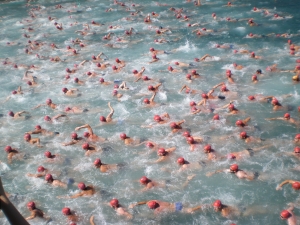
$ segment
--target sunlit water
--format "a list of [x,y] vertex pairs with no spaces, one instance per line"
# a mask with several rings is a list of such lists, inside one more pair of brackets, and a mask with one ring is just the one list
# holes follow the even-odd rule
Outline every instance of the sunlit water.
[[[298,34],[299,24],[298,1],[234,1],[235,7],[222,7],[227,1],[204,1],[201,7],[182,1],[164,1],[169,6],[159,6],[154,1],[135,1],[136,7],[131,7],[129,12],[123,7],[114,5],[112,1],[78,1],[49,2],[45,1],[33,2],[29,8],[21,1],[0,2],[0,30],[1,62],[6,58],[19,65],[34,65],[39,68],[33,71],[39,85],[31,89],[22,79],[25,69],[21,67],[17,69],[11,65],[0,65],[1,101],[1,149],[10,144],[27,156],[8,165],[6,152],[1,150],[1,177],[6,191],[12,194],[11,200],[23,215],[29,215],[26,204],[32,200],[53,219],[49,224],[66,224],[67,220],[61,213],[62,207],[69,207],[81,217],[79,224],[88,224],[88,218],[94,214],[96,224],[231,224],[284,224],[278,214],[291,202],[296,202],[298,194],[289,184],[279,191],[275,190],[278,183],[286,179],[300,180],[298,173],[290,170],[298,165],[298,160],[285,156],[279,156],[279,152],[293,152],[293,137],[299,130],[294,126],[282,121],[266,121],[265,118],[282,117],[286,110],[274,112],[270,103],[249,102],[246,96],[256,94],[275,95],[284,106],[289,106],[291,117],[299,119],[297,108],[300,104],[299,95],[299,85],[292,82],[293,73],[269,73],[265,68],[276,63],[280,69],[294,69],[296,57],[290,57],[286,38],[279,37],[247,38],[248,33],[261,35],[285,33]],[[172,202],[181,202],[190,206],[210,204],[218,198],[225,204],[239,207],[242,211],[250,207],[257,209],[251,216],[225,218],[209,209],[190,215],[179,213],[156,216],[144,205],[130,211],[134,216],[132,222],[116,215],[113,209],[105,204],[116,197],[124,207],[137,201],[156,199]],[[238,163],[241,169],[260,172],[265,179],[252,181],[238,180],[234,175],[221,173],[207,178],[206,172],[229,167],[234,161],[226,160],[206,164],[203,169],[179,173],[176,160],[180,155],[190,162],[205,161],[206,157],[202,149],[209,142],[217,152],[223,155],[250,147],[257,147],[272,142],[274,146]],[[201,100],[201,96],[178,93],[184,83],[197,90],[207,92],[213,86],[221,82],[226,82],[225,70],[231,68],[236,84],[226,83],[228,89],[238,93],[234,105],[242,111],[242,115],[228,116],[227,109],[219,111],[221,121],[212,121],[213,113],[190,114],[189,102]],[[108,138],[107,142],[99,145],[106,151],[86,157],[80,145],[64,147],[60,144],[68,141],[75,127],[89,123],[97,135]],[[168,124],[141,129],[141,125],[153,124],[153,115],[168,112],[172,121],[186,120],[182,127],[190,130],[194,136],[203,136],[205,141],[191,153],[182,133],[172,134]],[[143,145],[136,147],[124,146],[118,137],[121,132],[137,139],[154,141],[164,147],[178,147],[170,160],[159,164],[152,164],[158,157]],[[107,62],[115,65],[114,58],[126,60],[126,67],[119,73],[113,73],[111,67],[105,70],[98,70],[94,63],[88,62],[66,81],[65,70],[102,52],[109,57]],[[43,179],[26,177],[26,173],[35,173],[39,164],[51,170],[54,177],[65,182],[73,178],[75,182],[66,189],[50,187]],[[43,148],[28,145],[23,139],[24,132],[34,129],[35,124],[40,124],[43,128],[59,132],[60,135],[50,137],[31,135],[40,138]],[[265,139],[265,143],[247,145],[237,137],[241,129],[235,127],[235,121],[251,116],[249,125],[254,129],[245,130],[252,136]],[[56,196],[76,194],[78,181],[94,185],[97,190],[96,196],[74,199],[57,199]],[[45,115],[53,116],[63,112],[65,106],[77,106],[90,109],[86,114],[72,114],[56,122],[48,123],[43,120]],[[156,181],[166,181],[167,187],[146,192],[141,192],[142,187],[137,181],[143,174]],[[105,174],[93,167],[93,161],[99,156],[104,163],[122,163],[126,166],[117,172]],[[112,95],[113,85],[105,86],[99,84],[100,72],[106,81],[118,83],[126,81],[130,91],[119,91],[124,95],[119,102]],[[160,106],[153,108],[144,107],[143,98],[152,96],[147,89],[148,85],[159,82],[163,83],[155,99]],[[100,125],[99,116],[109,114],[108,101],[116,111],[113,118],[116,123],[111,125]],[[133,69],[139,70],[143,65],[146,69],[145,74],[156,82],[134,82]],[[194,64],[178,73],[169,73],[166,69],[177,61]],[[199,27],[188,27],[187,23],[201,23],[200,28],[214,29],[213,33],[200,37],[191,32]],[[190,22],[183,22],[168,10],[171,6],[184,9],[183,15],[190,16]],[[29,55],[25,54],[28,40],[43,42],[44,46]],[[47,163],[44,156],[46,150],[61,155],[62,163]],[[58,111],[43,107],[33,110],[38,104],[44,103],[47,98],[60,105]],[[26,119],[15,120],[7,116],[9,110],[16,112],[24,110],[29,112]],[[81,96],[74,98],[63,96],[62,87],[79,89]],[[158,56],[159,62],[148,64],[151,60],[150,47],[170,53]],[[261,56],[262,60],[251,59],[248,54],[233,54],[234,49],[247,49]],[[185,75],[192,69],[196,69],[202,77],[190,83],[186,82]],[[242,19],[252,18],[260,25],[256,27],[247,26],[247,20],[227,23],[225,18]],[[89,24],[94,35],[82,36],[74,32],[82,29],[85,23]],[[153,11],[161,15],[150,24],[143,23],[144,17]],[[262,69],[264,74],[256,85],[251,82],[251,77],[257,69]],[[218,108],[228,103],[230,99],[209,101],[212,108]],[[38,3],[42,8],[39,12],[35,11],[36,19],[29,18],[28,11]],[[66,45],[70,45],[79,51],[79,56],[67,56]],[[158,26],[170,28],[171,32],[158,36],[154,33]],[[254,6],[270,10],[269,16],[251,11]],[[197,174],[185,189],[180,188],[189,174]],[[199,58],[208,53],[215,58],[202,62],[194,62],[194,58]],[[71,41],[79,37],[88,46],[81,48]],[[22,86],[25,95],[10,95],[18,86]],[[49,57],[57,56],[67,61],[57,63],[50,62]],[[86,71],[94,71],[99,74],[96,78],[87,79]],[[231,49],[215,49],[216,43],[231,45]],[[83,86],[76,85],[73,81],[74,76],[86,82]],[[101,38],[109,32],[114,32],[111,42]],[[235,70],[232,65],[233,61],[244,66],[243,70]],[[60,31],[52,24],[56,21],[63,24],[64,30]],[[132,27],[135,34],[129,38],[123,34]],[[165,38],[169,43],[155,44],[154,39]],[[33,219],[30,224],[45,224],[42,219]],[[286,18],[279,20],[272,19],[274,12]],[[290,36],[292,42],[299,44],[299,36]],[[117,37],[123,37],[129,43],[117,43]],[[91,26],[91,20],[105,24],[102,26]],[[233,135],[232,139],[220,140],[219,136]],[[219,20],[214,21],[210,15],[215,11]],[[109,25],[120,25],[119,29],[109,30]],[[139,16],[129,16],[136,10],[142,11]],[[54,42],[60,49],[53,50],[49,47]],[[60,3],[65,8],[56,10],[54,6]],[[114,44],[117,48],[105,47],[107,43]],[[46,60],[37,59],[36,54],[46,57]],[[3,216],[0,224],[8,224]],[[29,27],[34,28],[33,32],[25,31]],[[50,22],[48,16],[58,18]],[[296,204],[295,215],[300,214]],[[22,35],[26,33],[32,37],[26,38]],[[287,94],[293,94],[288,98],[282,98]],[[111,7],[113,12],[104,12]],[[218,87],[215,94],[221,94]],[[78,131],[81,137],[84,131]],[[128,7],[134,2],[127,2]],[[163,168],[173,172],[165,172]]]

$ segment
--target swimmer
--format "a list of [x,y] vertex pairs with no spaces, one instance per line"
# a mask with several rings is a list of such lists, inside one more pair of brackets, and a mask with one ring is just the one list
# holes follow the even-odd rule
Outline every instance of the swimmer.
[[171,147],[173,148],[163,149],[165,148],[160,148],[157,150],[157,154],[159,157],[155,162],[155,163],[159,163],[168,159],[169,159],[170,154],[176,150],[176,147]]
[[182,90],[187,89],[184,91],[188,94],[198,94],[200,91],[192,89],[188,86],[187,85],[183,85],[183,86],[180,90],[179,92],[182,92]]
[[163,50],[155,50],[152,46],[149,50],[152,55],[155,55],[167,53]]
[[76,88],[69,89],[64,87],[62,90],[63,93],[68,96],[79,96],[78,91],[78,89]]
[[95,142],[99,141],[102,142],[106,140],[106,139],[96,135],[96,133],[95,135],[90,125],[88,124],[86,124],[75,128],[75,131],[77,131],[84,128],[88,129],[88,132],[86,132],[85,131],[84,136],[88,138],[88,140]]
[[114,65],[112,67],[112,71],[115,73],[117,73],[121,71],[123,67],[118,67]]
[[47,99],[46,102],[46,104],[39,104],[38,106],[34,107],[34,109],[38,108],[42,106],[48,106],[53,109],[56,109],[57,107],[57,105],[53,103],[51,99]]
[[272,97],[272,99],[271,103],[273,106],[273,110],[275,111],[283,109],[283,107],[275,97]]
[[287,209],[282,211],[280,215],[281,219],[283,220],[287,220],[287,224],[290,225],[294,225],[298,224],[297,221],[297,219],[293,212],[294,208],[294,205],[290,203],[290,207]]
[[156,57],[155,53],[153,56],[152,54],[152,59],[149,63],[149,64],[159,61],[160,59]]
[[113,82],[105,81],[104,78],[100,78],[99,81],[101,85],[105,85],[105,86],[113,84],[111,83]]
[[[164,124],[168,122],[170,118],[169,114],[167,113],[162,114],[161,116],[157,115],[154,116],[154,121],[158,123],[159,124]],[[164,118],[166,119],[163,119]]]
[[239,136],[241,139],[245,141],[245,143],[251,143],[249,142],[253,143],[251,142],[261,143],[262,139],[253,137],[251,136],[247,136],[249,135],[245,132],[241,132]]
[[71,141],[67,143],[62,143],[62,146],[67,146],[76,144],[80,144],[83,140],[83,138],[79,137],[78,137],[77,133],[72,133],[71,135],[72,141]]
[[61,161],[60,159],[60,155],[58,154],[53,154],[49,151],[45,151],[47,152],[44,152],[44,156],[47,158],[46,162],[51,163],[53,163],[55,159],[55,161],[56,163],[58,159],[59,160]]
[[94,162],[94,166],[97,168],[99,168],[100,172],[107,173],[105,172],[110,172],[112,170],[117,170],[119,166],[118,164],[106,164],[102,163],[101,159],[97,158]]
[[220,212],[223,217],[230,217],[234,215],[234,216],[238,216],[242,213],[235,207],[234,207],[222,204],[223,203],[219,200],[216,200],[213,204],[214,211],[216,212]]
[[125,145],[128,145],[139,144],[139,141],[137,140],[135,140],[129,137],[124,133],[121,133],[120,136],[121,140],[123,140]]
[[205,106],[208,101],[208,99],[218,99],[218,96],[213,96],[212,94],[214,91],[214,89],[210,90],[207,94],[203,93],[201,94],[202,98],[202,100],[196,104],[199,106],[201,105]]
[[104,25],[104,24],[96,22],[93,20],[91,21],[91,25],[97,26],[101,26]]
[[152,22],[150,16],[150,14],[149,14],[144,18],[144,22],[147,23],[151,23]]
[[114,87],[115,89],[119,88],[117,89],[125,90],[129,90],[129,88],[127,86],[125,81],[124,81],[119,85],[116,84]]
[[51,174],[46,174],[45,177],[45,179],[47,182],[48,183],[55,187],[60,187],[67,188],[67,184],[59,180],[55,179],[54,180]]
[[271,146],[273,145],[266,145],[261,147],[255,148],[248,148],[244,150],[237,152],[232,152],[227,155],[228,156],[222,157],[225,158],[235,160],[241,160],[247,157],[250,157],[254,155],[254,153],[255,153],[262,150],[266,149]]
[[168,71],[172,72],[173,73],[183,72],[181,71],[183,70],[175,69],[171,66],[168,66]]
[[112,96],[113,95],[115,98],[116,96],[119,102],[122,97],[124,95],[120,93],[119,94],[117,90],[113,90]]
[[25,141],[33,145],[36,144],[38,148],[39,147],[44,147],[40,145],[40,139],[38,138],[31,138],[31,135],[27,133],[25,133],[24,138]]
[[93,62],[101,62],[105,60],[100,57],[103,55],[106,57],[107,60],[109,58],[102,52],[101,52],[96,56],[93,55],[92,58]]
[[300,143],[300,134],[296,134],[294,138],[294,142],[295,144]]
[[142,67],[140,71],[134,70],[133,71],[134,76],[138,77],[138,78],[142,77],[143,74],[145,70],[145,67]]
[[236,122],[236,126],[240,127],[244,127],[248,125],[248,123],[251,119],[251,117],[247,117],[246,119],[242,120],[237,120]]
[[258,26],[258,24],[254,22],[254,20],[253,19],[249,19],[247,23],[248,23],[249,26]]
[[179,157],[176,162],[177,162],[177,163],[180,167],[181,168],[177,171],[180,172],[193,169],[201,169],[202,167],[200,163],[198,162],[195,163],[191,163],[184,159],[183,157]]
[[37,172],[39,173],[35,174],[30,174],[32,173],[25,174],[29,177],[34,177],[36,178],[43,177],[47,174],[49,170],[43,167],[44,166],[40,166],[37,168]]
[[258,59],[262,59],[262,57],[260,56],[258,56],[253,52],[250,53],[250,58]]
[[271,118],[267,118],[265,119],[269,121],[274,120],[283,120],[295,125],[298,126],[300,125],[300,122],[295,120],[296,119],[291,118],[289,113],[285,113],[283,117]]
[[41,210],[37,208],[36,207],[35,202],[32,201],[27,203],[27,208],[30,212],[30,216],[25,218],[27,219],[25,220],[30,220],[35,218],[38,217],[46,219],[50,219],[51,218],[46,218],[45,213]]
[[163,84],[161,83],[159,83],[154,86],[150,85],[148,86],[148,90],[152,92],[158,92],[159,87]]
[[178,122],[172,122],[171,121],[170,126],[172,130],[172,133],[175,133],[182,130],[181,123],[182,125],[185,121],[186,120],[182,120]]
[[117,215],[122,216],[124,216],[129,220],[133,218],[133,216],[125,210],[125,208],[120,205],[118,199],[114,199],[116,198],[112,199],[109,203],[110,206],[116,211]]
[[190,208],[183,206],[184,205],[180,202],[172,203],[156,200],[152,200],[148,201],[144,201],[135,203],[130,205],[129,208],[134,208],[134,207],[147,204],[148,208],[154,210],[154,214],[167,213],[179,212],[188,213],[190,214],[195,212],[196,211],[201,209],[202,207],[201,205],[194,207]]
[[5,146],[4,150],[8,153],[7,157],[9,165],[11,162],[12,164],[12,160],[14,156],[18,156],[19,152],[17,149],[13,148],[10,146]]
[[210,144],[208,144],[204,146],[204,152],[207,156],[207,160],[209,161],[213,161],[220,160],[222,157],[214,150]]
[[74,79],[74,83],[78,84],[79,85],[84,85],[85,83],[86,82],[79,80],[76,76]]
[[300,182],[295,180],[285,180],[276,187],[276,190],[281,190],[283,186],[287,184],[291,184],[292,188],[295,190],[299,190],[300,188]]
[[242,70],[244,67],[244,66],[236,64],[237,63],[233,63],[233,65],[234,69],[238,70]]
[[62,209],[62,211],[63,215],[67,216],[68,220],[69,221],[74,222],[78,222],[79,218],[78,217],[75,213],[76,212],[71,211],[71,209],[66,207]]
[[58,119],[63,117],[67,117],[67,116],[63,114],[59,114],[55,116],[51,118],[51,117],[47,115],[45,117],[44,115],[44,120],[48,122],[53,122]]
[[233,101],[230,101],[229,103],[220,108],[217,109],[219,109],[228,108],[229,110],[229,114],[231,115],[235,115],[239,113],[239,110],[234,106]]
[[8,114],[8,116],[13,117],[15,119],[22,118],[26,118],[21,115],[29,112],[25,111],[22,111],[14,113],[15,112],[9,111]]
[[150,101],[148,98],[146,98],[143,100],[144,104],[148,107],[153,107],[157,105],[156,101],[155,103],[154,101],[155,95],[156,97],[156,92],[154,92],[151,98],[150,97]]
[[141,190],[142,192],[147,191],[155,187],[165,187],[165,184],[163,183],[159,183],[155,181],[151,180],[145,176],[142,176],[139,181],[141,185],[146,186]]
[[114,109],[111,107],[110,102],[108,102],[108,106],[110,110],[110,113],[106,116],[108,117],[100,116],[100,121],[103,122],[109,123],[112,122],[112,117],[114,113]]
[[86,142],[82,144],[82,149],[86,151],[85,154],[85,156],[89,156],[94,153],[101,151],[102,151],[101,147],[99,148],[95,146],[89,144],[89,143]]
[[83,182],[79,182],[81,183],[78,183],[78,187],[81,191],[78,193],[74,195],[68,197],[73,199],[76,198],[86,196],[90,196],[94,195],[96,191],[94,187],[95,186],[90,185],[86,186]]
[[187,131],[186,130],[183,134],[183,135],[186,139],[187,144],[191,145],[190,146],[190,151],[194,151],[195,148],[197,144],[199,144],[203,142],[203,138],[194,136],[190,136],[192,135]]
[[116,57],[115,62],[121,67],[125,67],[126,65],[124,60],[120,60],[117,58]]
[[244,170],[240,170],[237,164],[232,164],[229,169],[225,169],[219,170],[212,172],[207,173],[206,176],[211,176],[217,173],[225,172],[226,173],[233,173],[240,179],[246,179],[250,181],[254,180],[255,176],[255,174],[251,172],[245,172]]
[[232,74],[231,70],[226,70],[226,75],[228,82],[232,84],[235,83],[233,78],[232,77],[233,74]]

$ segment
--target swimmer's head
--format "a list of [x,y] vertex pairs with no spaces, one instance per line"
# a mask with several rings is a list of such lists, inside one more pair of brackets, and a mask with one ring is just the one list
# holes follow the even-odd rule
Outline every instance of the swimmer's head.
[[273,98],[271,102],[272,105],[274,106],[279,105],[279,101],[275,98]]
[[167,155],[167,151],[163,148],[159,148],[157,152],[157,155],[160,156],[166,156]]
[[95,65],[100,68],[102,66],[100,65],[102,64],[98,63]]
[[284,118],[288,120],[289,118],[290,120],[290,114],[289,113],[285,113],[284,116]]
[[77,51],[74,49],[71,51],[75,54],[77,54]]
[[237,164],[232,164],[230,167],[230,172],[235,173],[239,170],[239,168]]
[[24,135],[24,140],[27,141],[31,140],[31,135],[27,133]]
[[220,120],[220,118],[218,114],[216,114],[213,116],[213,120]]
[[238,50],[233,50],[234,55],[235,54],[238,53]]
[[159,205],[156,201],[152,200],[153,201],[149,201],[147,204],[147,206],[151,209],[157,209],[155,208],[159,207]]
[[152,52],[156,50],[152,47],[149,49],[151,53]]
[[295,47],[292,45],[291,44],[290,49],[291,51],[295,51]]
[[12,151],[12,147],[10,146],[5,146],[4,150],[8,153],[10,153]]
[[31,81],[27,81],[27,85],[32,86],[32,82]]
[[85,73],[89,76],[93,74],[89,71]]
[[244,122],[241,120],[237,120],[236,122],[236,126],[243,127],[245,126]]
[[114,89],[118,89],[119,87],[118,83],[117,85],[116,83],[114,86]]
[[252,37],[253,37],[253,33],[250,33],[249,36]]
[[131,71],[134,73],[132,74],[138,74],[138,71],[136,70]]
[[96,56],[93,55],[92,58],[94,60],[96,60]]
[[65,206],[62,210],[62,213],[65,215],[71,215],[71,211],[70,208],[66,207]]
[[142,176],[140,179],[140,183],[143,185],[147,185],[150,181],[151,180],[146,177],[146,176]]
[[100,78],[99,81],[100,83],[104,83],[104,78]]
[[27,203],[27,208],[30,210],[34,210],[36,207],[35,202],[32,201]]
[[293,189],[298,190],[300,189],[300,182],[297,182],[297,181],[293,183],[292,186]]
[[212,17],[216,17],[216,13],[212,13]]
[[44,156],[48,158],[52,158],[52,155],[50,151],[46,151],[45,153],[44,151]]
[[177,159],[177,163],[180,165],[184,165],[185,163],[185,159],[182,157],[180,157]]
[[179,62],[176,62],[173,64],[178,65],[179,65]]
[[300,139],[300,134],[296,134],[294,138],[295,141],[299,141]]
[[110,202],[110,206],[114,208],[117,208],[119,206],[119,202],[118,199],[112,199]]
[[47,115],[45,117],[44,115],[44,120],[49,122],[50,120],[51,122],[51,117]]
[[115,96],[119,93],[118,92],[117,90],[113,90],[113,94],[112,92],[113,96]]
[[62,92],[66,93],[68,90],[65,86],[63,89],[62,87]]
[[249,98],[248,99],[251,101],[255,100],[255,97],[252,95],[251,95],[247,97]]
[[121,139],[124,140],[128,137],[127,136],[125,133],[121,133],[120,136]]
[[83,135],[85,138],[89,138],[90,137],[90,133],[88,132],[84,132]]
[[120,63],[121,61],[117,58],[116,57],[115,62]]
[[194,144],[195,142],[193,137],[191,136],[190,136],[186,138],[187,143],[190,144]]
[[229,17],[227,17],[226,20],[229,21],[232,19]]
[[89,145],[88,143],[83,143],[82,145],[82,149],[87,150],[88,150],[90,146]]
[[94,162],[94,166],[99,167],[103,164],[102,163],[100,159],[98,157]]
[[71,138],[77,140],[75,139],[79,139],[78,138],[77,132],[76,134],[75,132],[71,134]]
[[112,67],[113,70],[117,70],[117,68],[114,64]]
[[255,57],[255,53],[253,52],[252,51],[250,55],[252,56],[250,57]]
[[254,22],[253,19],[249,19],[248,22],[249,24],[250,22],[250,24]]
[[237,157],[233,154],[231,153],[227,155],[227,158],[230,159],[235,159]]
[[68,111],[72,110],[69,106],[65,108],[65,112],[70,112]]
[[190,133],[191,132],[185,131],[183,134],[184,137],[190,137],[191,136]]
[[290,55],[295,55],[295,51],[290,51]]
[[66,81],[68,79],[70,79],[70,75],[66,75],[65,77]]
[[226,86],[224,85],[222,85],[220,89],[222,93],[223,92],[227,92],[228,90]]
[[201,95],[203,99],[208,99],[208,95],[204,93],[201,94]]
[[209,145],[204,146],[204,152],[206,153],[210,153],[212,149],[211,146],[212,145],[207,144]]
[[147,77],[149,76],[142,76],[142,78],[144,81],[151,80]]
[[196,75],[197,73],[197,71],[196,70],[192,70],[191,73],[192,75]]
[[257,76],[258,75],[253,75],[252,77],[252,81],[258,81]]
[[99,120],[102,122],[107,122],[105,117],[104,116],[100,116]]
[[213,204],[214,210],[217,211],[221,209],[222,207],[222,202],[220,200],[216,200]]
[[150,100],[147,98],[146,98],[142,101],[146,104],[150,104]]
[[228,107],[229,111],[231,111],[236,110],[235,106],[232,104],[231,103]]
[[154,117],[154,121],[158,122],[162,121],[162,119],[159,115],[155,115]]
[[86,185],[82,182],[79,182],[81,183],[77,183],[79,184],[77,185],[80,190],[85,190],[86,189]]
[[49,184],[49,182],[53,182],[54,179],[53,178],[51,174],[47,174],[45,175],[45,179]]
[[52,104],[52,100],[51,99],[47,99],[46,102],[47,106],[48,105]]
[[241,140],[242,139],[246,139],[248,136],[246,132],[241,132],[240,135]]
[[11,111],[9,111],[8,114],[8,116],[13,117],[14,117],[14,113]]
[[191,27],[191,24],[190,23],[186,26]]
[[262,70],[261,69],[257,69],[259,70],[256,70],[257,75],[258,74],[262,74]]
[[198,58],[194,58],[195,63],[196,62],[200,62],[200,59]]
[[196,103],[193,101],[191,101],[190,104],[191,108],[193,106],[196,106]]
[[146,147],[151,148],[155,147],[154,146],[154,144],[150,142],[147,142],[146,145]]
[[231,6],[231,2],[228,2],[227,5]]
[[255,7],[254,6],[253,11],[257,11],[257,8]]
[[38,173],[39,171],[40,173],[45,171],[45,168],[43,166],[39,166],[37,169]]
[[96,24],[94,20],[91,21],[92,24]]
[[171,65],[170,67],[169,65],[168,69],[169,71],[173,71],[174,70]]
[[283,210],[280,214],[281,219],[287,219],[291,216],[292,216],[290,212],[287,210]]
[[175,122],[171,122],[170,125],[171,128],[174,129],[178,128],[179,127]]
[[188,80],[191,80],[191,74],[187,74],[186,77]]
[[13,95],[17,94],[17,92],[18,91],[14,90],[12,92]]

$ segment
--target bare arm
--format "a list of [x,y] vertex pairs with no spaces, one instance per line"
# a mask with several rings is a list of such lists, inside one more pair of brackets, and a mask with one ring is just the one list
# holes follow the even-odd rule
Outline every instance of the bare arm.
[[25,111],[21,111],[16,113],[15,112],[15,116],[20,116],[24,113],[28,113]]
[[53,119],[57,119],[62,117],[66,117],[67,116],[63,114],[59,114],[55,116],[54,115]]
[[156,95],[156,92],[154,92],[154,93],[150,99],[150,102],[154,102],[154,99]]
[[285,184],[292,183],[295,181],[291,180],[286,180],[284,181],[278,185],[279,186],[275,189],[277,190],[281,189],[283,185],[284,187]]
[[110,112],[107,117],[109,119],[111,119],[114,113],[114,110],[111,106],[109,101],[108,104],[109,109],[110,107]]
[[147,204],[148,201],[144,201],[140,202],[134,203],[129,206],[129,208],[134,208],[135,206]]

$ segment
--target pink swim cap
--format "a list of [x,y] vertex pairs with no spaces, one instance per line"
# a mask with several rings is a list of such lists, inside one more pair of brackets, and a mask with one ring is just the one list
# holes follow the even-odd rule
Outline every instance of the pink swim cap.
[[78,137],[77,133],[72,133],[71,136],[72,139],[77,139]]
[[297,181],[293,183],[292,186],[293,189],[298,190],[300,189],[300,182],[297,182]]
[[162,156],[163,156],[167,155],[167,151],[163,148],[159,148],[157,152],[157,155]]
[[37,169],[38,172],[44,172],[45,170],[46,169],[42,166],[39,166]]
[[14,113],[11,111],[9,111],[8,114],[9,116],[14,117]]
[[204,93],[201,95],[203,99],[208,99],[208,98],[207,94]]
[[102,122],[106,122],[106,118],[104,116],[100,116],[99,120]]
[[89,149],[89,144],[88,143],[84,143],[83,145],[82,143],[82,149],[87,150]]
[[46,182],[53,181],[53,178],[51,174],[46,174],[45,176],[45,180],[48,181]]
[[81,190],[85,190],[86,189],[86,185],[82,182],[78,183],[78,188]]
[[45,157],[50,158],[52,158],[52,155],[50,151],[47,151],[44,153]]
[[150,180],[145,176],[142,176],[140,179],[140,183],[144,185],[148,184]]
[[51,121],[51,119],[47,114],[45,117],[44,115],[44,120],[47,121]]
[[88,132],[84,132],[83,135],[84,137],[88,138],[90,135],[90,133]]
[[62,92],[66,93],[68,90],[68,89],[64,87],[63,89],[62,87]]
[[173,69],[170,65],[168,68],[169,71],[173,71]]
[[112,67],[113,70],[117,70],[117,68],[114,64]]
[[218,114],[216,114],[213,116],[213,120],[219,120],[220,119]]
[[153,148],[154,147],[153,143],[149,142],[147,142],[146,145],[148,148]]
[[18,91],[14,90],[12,92],[13,95],[17,94],[17,92]]
[[155,121],[158,122],[162,121],[161,117],[159,115],[155,115],[154,118]]
[[121,139],[125,140],[127,137],[128,136],[124,133],[121,133],[120,136]]
[[300,138],[300,134],[297,134],[294,139],[295,139],[299,140]]
[[30,87],[32,84],[32,82],[31,81],[27,81],[27,83]]
[[12,150],[11,146],[7,146],[3,149],[8,153],[12,151]]
[[70,215],[71,213],[71,212],[70,208],[65,207],[62,209],[62,213],[65,215]]
[[294,153],[300,153],[300,146],[299,148],[298,146],[294,148]]
[[279,103],[279,101],[275,98],[273,98],[273,100],[271,102],[272,105],[278,105]]
[[208,146],[207,144],[204,148],[204,150],[206,153],[210,153],[212,149],[211,147],[212,146],[208,144]]
[[134,73],[132,74],[137,74],[139,72],[136,70],[131,71]]
[[290,119],[290,114],[289,113],[285,113],[284,116],[285,117],[283,118]]
[[191,74],[187,74],[186,77],[186,78],[190,80],[191,78]]
[[175,122],[171,122],[170,125],[171,128],[173,129],[178,128],[178,126]]
[[212,17],[215,17],[216,15],[216,13],[212,13]]
[[255,97],[251,95],[247,97],[249,98],[247,99],[251,100],[251,101],[255,99]]
[[35,202],[32,201],[27,203],[27,208],[31,209],[35,209],[36,207]]
[[46,102],[47,105],[52,104],[52,100],[51,99],[47,99]]
[[190,136],[186,138],[187,143],[189,144],[193,144],[194,142],[194,138],[191,136]]
[[146,104],[150,104],[150,102],[148,98],[146,98],[142,101]]
[[121,61],[117,58],[116,57],[115,62],[120,63]]
[[118,207],[119,206],[119,202],[118,199],[112,199],[110,202],[111,207]]
[[29,141],[31,139],[31,135],[27,133],[24,135],[24,140]]
[[101,83],[103,83],[104,82],[104,78],[100,78],[99,81]]
[[235,172],[239,171],[237,170],[239,169],[237,164],[232,164],[230,167],[230,171]]
[[291,215],[289,211],[285,210],[283,210],[280,215],[282,219],[288,219]]
[[142,78],[144,81],[151,80],[147,77],[149,76],[142,76]]
[[190,104],[190,106],[195,106],[197,104],[193,101],[191,101]]
[[149,50],[152,52],[155,51],[155,50],[152,46]]
[[237,127],[238,126],[244,127],[245,125],[243,121],[241,120],[237,120],[236,123]]
[[214,207],[219,208],[222,206],[222,202],[220,200],[216,200],[213,204]]
[[157,207],[158,203],[157,202],[152,200],[153,201],[149,201],[147,204],[147,206],[151,209],[155,209]]
[[190,137],[190,132],[186,131],[183,133],[184,138],[185,137]]
[[240,135],[241,138],[244,139],[247,137],[247,133],[245,132],[241,132]]
[[183,165],[185,163],[185,159],[182,157],[181,157],[177,159],[177,163],[180,165]]
[[94,161],[94,165],[97,166],[101,166],[102,164],[100,159],[98,158]]

